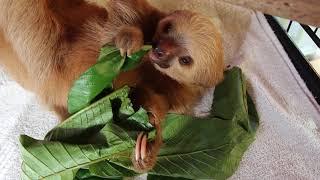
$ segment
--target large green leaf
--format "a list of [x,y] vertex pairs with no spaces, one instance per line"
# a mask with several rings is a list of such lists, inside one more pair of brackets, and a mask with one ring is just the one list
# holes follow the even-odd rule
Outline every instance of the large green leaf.
[[[152,129],[152,125],[148,121],[147,112],[142,110],[135,112],[129,98],[128,100],[129,91],[129,87],[125,87],[100,100],[88,107],[80,111],[52,130],[47,135],[45,141],[39,141],[27,136],[21,136],[20,140],[22,146],[23,170],[23,177],[26,179],[37,179],[41,178],[54,179],[72,179],[79,168],[87,167],[96,169],[97,164],[121,156],[129,157],[135,144],[134,139],[137,135],[138,131],[148,131]],[[121,109],[125,109],[128,121],[132,126],[132,130],[124,130],[116,124],[121,124],[123,120],[119,117]],[[143,117],[138,122],[134,119],[137,117]],[[132,171],[126,170],[131,175],[136,174]]]
[[[149,131],[151,126],[147,121],[147,115],[144,110],[134,111],[128,96],[129,88],[125,88],[115,92],[80,111],[50,132],[47,137],[46,141],[40,141],[25,136],[21,137],[21,149],[23,161],[23,179],[37,179],[41,178],[48,179],[118,179],[122,177],[136,175],[132,170],[131,157],[138,132],[142,130]],[[164,144],[160,152],[156,166],[150,173],[149,179],[169,179],[173,178],[198,179],[224,179],[232,175],[237,168],[244,152],[253,140],[258,124],[258,117],[253,104],[246,92],[245,83],[240,69],[236,68],[226,72],[224,82],[216,87],[213,108],[210,116],[205,118],[196,118],[187,116],[171,114],[167,116],[167,120],[163,124],[163,134]],[[150,137],[154,134],[152,130]]]
[[126,71],[131,69],[135,67],[139,63],[141,58],[147,53],[151,46],[144,46],[141,50],[129,57],[121,57],[119,50],[112,46],[107,45],[102,48],[98,61],[95,65],[91,67],[76,80],[68,95],[68,110],[71,115],[78,111],[86,107],[91,103],[93,99],[105,89],[111,88],[113,79],[122,71]]
[[[149,174],[149,179],[169,179],[169,177],[174,179],[178,178],[193,179],[225,179],[233,174],[237,168],[244,152],[253,140],[258,124],[258,117],[253,104],[249,96],[247,96],[245,83],[240,69],[235,68],[226,73],[224,82],[217,87],[215,91],[213,109],[210,116],[205,118],[198,118],[172,114],[168,115],[166,121],[163,125],[163,138],[165,143],[160,152],[156,166]],[[125,159],[119,159],[119,162],[125,165],[130,162]]]

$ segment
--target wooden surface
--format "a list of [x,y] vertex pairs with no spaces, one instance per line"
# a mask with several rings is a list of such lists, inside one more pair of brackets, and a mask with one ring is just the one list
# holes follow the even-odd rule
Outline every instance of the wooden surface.
[[320,28],[320,0],[220,0],[222,1],[252,9],[268,14],[283,17],[288,19],[295,20],[301,23],[309,25],[313,25]]

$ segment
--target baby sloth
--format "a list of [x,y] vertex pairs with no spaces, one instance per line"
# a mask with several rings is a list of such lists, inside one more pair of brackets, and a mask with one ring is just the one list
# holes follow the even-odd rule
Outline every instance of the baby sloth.
[[140,66],[132,71],[122,73],[114,82],[116,89],[126,85],[133,87],[131,98],[136,107],[140,105],[150,112],[149,118],[151,123],[156,127],[157,135],[153,142],[147,142],[147,135],[143,132],[138,136],[133,159],[133,164],[138,171],[146,171],[151,169],[156,162],[156,158],[162,142],[160,124],[168,112],[192,115],[194,105],[208,89],[218,84],[223,78],[223,72],[224,68],[221,36],[212,22],[204,16],[188,11],[177,11],[170,14],[164,13],[153,7],[145,0],[108,0],[106,6],[100,6],[94,3],[95,0],[19,0],[15,1],[7,0],[0,0],[0,63],[11,76],[25,88],[35,93],[41,101],[56,112],[63,119],[68,118],[67,105],[68,93],[75,80],[91,66],[95,64],[99,54],[99,50],[105,43],[112,43],[120,49],[122,54],[129,55],[139,50],[142,45],[153,42],[153,49],[144,58]]
[[[134,88],[131,97],[134,105],[142,105],[146,110],[150,112],[149,118],[151,123],[155,126],[157,133],[155,140],[149,144],[147,141],[147,134],[141,132],[137,139],[133,160],[133,164],[138,171],[144,171],[149,170],[154,166],[158,152],[162,143],[160,122],[165,119],[165,115],[169,112],[175,113],[192,115],[195,104],[208,89],[218,84],[223,78],[223,54],[220,34],[219,34],[210,20],[198,14],[187,11],[176,11],[159,21],[152,43],[153,49],[143,58],[143,62],[137,69],[120,74],[114,82],[116,89],[126,84]],[[142,33],[135,33],[135,29],[127,29],[126,36],[122,34],[116,38],[115,44],[120,48],[122,53],[131,53],[140,48],[134,46],[135,42],[143,42]]]

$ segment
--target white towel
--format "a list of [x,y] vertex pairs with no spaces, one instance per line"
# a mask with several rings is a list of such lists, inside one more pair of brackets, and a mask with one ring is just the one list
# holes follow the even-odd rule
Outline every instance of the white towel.
[[296,70],[262,14],[252,15],[252,24],[247,38],[242,49],[244,53],[242,59],[245,60],[241,66],[247,78],[249,90],[249,94],[253,97],[255,103],[260,117],[260,126],[258,130],[255,142],[250,147],[243,159],[238,170],[231,179],[320,179],[320,135],[319,131],[320,123],[320,108]]
[[[320,127],[320,108],[312,96],[295,69],[264,18],[261,14],[253,14],[252,21],[248,36],[239,54],[244,55],[238,60],[243,60],[241,67],[247,78],[249,91],[250,94],[253,98],[260,116],[260,126],[256,135],[256,139],[245,154],[239,168],[231,178],[232,179],[319,179],[320,175],[320,135],[318,127]],[[14,82],[5,78],[4,74],[0,72],[0,179],[20,179],[19,172],[21,163],[18,145],[18,138],[19,134],[26,134],[36,138],[42,138],[48,130],[57,124],[55,117],[50,113],[40,107],[32,94],[24,90]]]
[[12,80],[5,78],[4,73],[0,73],[0,180],[6,179],[18,180],[20,176],[20,166],[21,162],[19,148],[19,134],[26,134],[35,138],[43,138],[47,131],[48,131],[58,123],[54,115],[44,110],[37,102],[33,94],[26,91]]

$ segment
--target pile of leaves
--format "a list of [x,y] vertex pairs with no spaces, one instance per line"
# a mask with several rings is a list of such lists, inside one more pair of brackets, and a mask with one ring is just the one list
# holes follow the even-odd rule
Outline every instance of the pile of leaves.
[[[46,135],[45,140],[37,140],[24,135],[20,136],[22,160],[22,179],[55,179],[59,180],[78,179],[121,179],[138,175],[133,170],[131,159],[137,136],[139,132],[144,131],[149,132],[149,139],[154,138],[154,129],[148,121],[147,112],[142,108],[135,112],[128,96],[130,88],[124,87],[116,91],[112,91],[112,80],[122,71],[126,71],[135,67],[143,55],[148,51],[149,46],[130,57],[122,58],[118,50],[107,45],[101,51],[101,55],[98,62],[82,75],[75,83],[69,94],[68,109],[73,115],[65,121],[53,129]],[[211,113],[208,117],[200,118],[174,114],[168,114],[163,124],[163,136],[164,144],[159,154],[156,166],[148,174],[148,179],[225,179],[233,174],[237,168],[242,157],[249,145],[253,142],[258,125],[258,117],[253,103],[247,93],[243,74],[238,67],[225,72],[225,79],[215,90],[214,97],[215,97]],[[96,97],[100,94],[105,94],[101,99]]]

